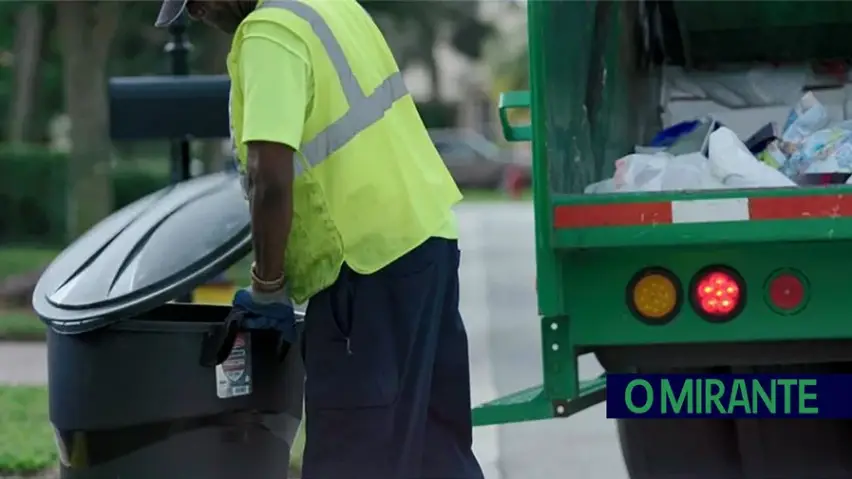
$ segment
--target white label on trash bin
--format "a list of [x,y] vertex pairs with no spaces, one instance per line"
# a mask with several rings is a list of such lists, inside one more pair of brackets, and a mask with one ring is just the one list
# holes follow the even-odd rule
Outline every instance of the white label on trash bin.
[[249,395],[252,391],[252,380],[251,349],[250,336],[245,333],[239,333],[236,338],[231,352],[227,359],[221,364],[216,366],[217,395],[220,399]]

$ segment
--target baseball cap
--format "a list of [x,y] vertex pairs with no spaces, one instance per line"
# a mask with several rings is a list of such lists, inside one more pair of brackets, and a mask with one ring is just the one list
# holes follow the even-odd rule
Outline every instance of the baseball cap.
[[173,23],[181,14],[185,8],[188,0],[163,0],[163,2],[155,24],[156,27],[166,27]]

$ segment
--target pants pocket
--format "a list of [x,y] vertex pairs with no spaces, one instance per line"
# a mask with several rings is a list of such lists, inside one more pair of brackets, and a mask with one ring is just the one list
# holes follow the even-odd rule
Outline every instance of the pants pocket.
[[[305,386],[306,408],[310,409],[355,409],[387,406],[395,402],[399,388],[399,380],[394,343],[388,317],[377,298],[375,292],[355,284],[354,272],[345,274],[331,287],[312,298],[309,304],[305,325],[305,365],[307,378]],[[373,308],[369,303],[377,303]]]

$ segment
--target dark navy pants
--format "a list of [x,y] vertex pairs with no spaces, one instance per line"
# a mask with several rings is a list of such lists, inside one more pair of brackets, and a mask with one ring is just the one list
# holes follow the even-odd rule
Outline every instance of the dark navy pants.
[[302,479],[483,479],[482,471],[472,452],[472,433],[467,335],[459,311],[459,251],[456,241],[432,238],[408,254],[373,275],[359,275],[344,265],[336,283],[310,299],[305,322],[304,349],[305,360],[306,444],[303,461]]

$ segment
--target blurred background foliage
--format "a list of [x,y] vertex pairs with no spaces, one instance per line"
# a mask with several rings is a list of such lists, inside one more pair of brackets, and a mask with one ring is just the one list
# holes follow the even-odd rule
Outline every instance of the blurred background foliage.
[[[165,142],[113,142],[109,139],[107,86],[109,77],[169,74],[169,57],[164,51],[170,32],[152,27],[160,3],[155,1],[43,1],[0,2],[0,111],[6,113],[0,125],[0,244],[41,243],[52,246],[65,244],[115,209],[169,183],[168,146]],[[402,70],[414,64],[426,70],[432,96],[418,105],[425,122],[430,127],[454,127],[458,106],[443,99],[442,66],[435,47],[442,41],[461,56],[475,63],[485,63],[502,77],[493,83],[512,88],[525,87],[525,46],[509,48],[510,57],[500,54],[504,37],[491,21],[480,15],[480,1],[362,0],[363,6],[371,13],[386,36]],[[222,74],[231,38],[202,25],[190,24],[189,37],[193,45],[189,63],[193,74]],[[193,142],[193,154],[206,172],[221,169],[224,155],[220,142]]]

